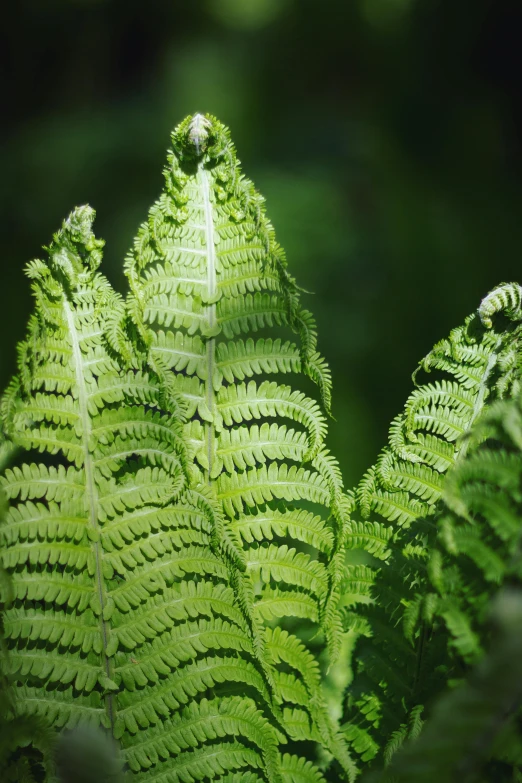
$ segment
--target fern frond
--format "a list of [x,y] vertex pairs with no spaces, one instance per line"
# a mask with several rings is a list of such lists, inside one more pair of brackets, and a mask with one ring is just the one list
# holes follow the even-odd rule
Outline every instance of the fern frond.
[[431,554],[430,578],[440,597],[436,611],[446,622],[449,634],[448,643],[465,662],[474,662],[481,657],[484,644],[489,638],[484,613],[494,586],[520,582],[522,572],[520,556],[522,536],[520,517],[522,462],[522,444],[518,436],[522,422],[520,397],[513,400],[499,402],[486,411],[475,426],[470,440],[471,446],[465,460],[459,461],[450,472],[444,487],[445,507],[439,515],[437,540]]
[[[214,117],[195,115],[174,129],[165,175],[165,188],[141,227],[125,266],[131,290],[127,310],[148,351],[152,367],[159,360],[172,374],[173,384],[186,406],[185,438],[194,459],[192,488],[206,486],[218,501],[220,522],[213,535],[222,555],[227,548],[233,582],[269,685],[274,676],[264,651],[264,628],[275,619],[305,618],[318,625],[333,655],[338,650],[340,621],[338,603],[348,505],[337,464],[324,447],[330,403],[331,373],[317,350],[315,322],[301,304],[299,290],[264,211],[263,200],[243,174],[227,129]],[[323,736],[326,748],[348,768],[341,740],[336,739],[333,725],[326,732],[318,729],[316,720],[326,721],[324,706],[310,711],[310,733]],[[317,386],[319,402],[308,390]],[[282,375],[289,377],[288,386],[279,381]],[[305,732],[300,716],[294,718]]]
[[504,311],[511,320],[519,320],[522,313],[522,287],[515,283],[503,283],[498,286],[483,299],[480,305],[478,312],[482,322],[489,328],[492,324],[492,317],[497,313]]
[[[500,286],[485,298],[476,314],[438,343],[420,364],[419,371],[438,371],[439,379],[418,386],[408,398],[403,412],[391,423],[388,447],[382,451],[375,465],[365,475],[356,491],[357,511],[348,525],[348,545],[381,560],[365,566],[349,566],[344,584],[346,605],[357,604],[358,614],[369,624],[357,623],[364,634],[355,649],[356,673],[349,691],[346,719],[358,723],[356,740],[363,753],[376,746],[389,759],[407,733],[408,714],[416,704],[424,703],[446,682],[449,656],[471,662],[482,654],[482,644],[467,615],[449,596],[463,588],[461,573],[436,560],[437,535],[455,557],[465,551],[489,581],[500,585],[504,577],[503,557],[484,542],[473,521],[479,506],[492,509],[497,501],[489,496],[493,485],[508,489],[516,483],[515,457],[498,452],[481,456],[482,474],[490,489],[477,495],[472,477],[477,475],[473,460],[465,457],[482,437],[476,427],[484,410],[498,398],[517,391],[522,312],[519,306],[519,286]],[[469,525],[457,528],[437,516],[443,494],[455,512],[466,515]],[[505,519],[506,535],[513,535],[516,519],[500,501],[498,517]],[[372,723],[364,717],[363,707],[369,699],[380,705],[380,719]],[[476,498],[477,507],[468,508],[468,495],[460,493],[459,486],[469,478],[467,493]],[[367,533],[373,529],[388,536],[382,544]]]
[[[265,659],[262,617],[245,577],[248,560],[239,536],[224,519],[223,507],[210,486],[190,484],[178,394],[159,357],[151,360],[142,344],[129,340],[122,304],[96,270],[102,244],[92,235],[93,210],[81,207],[67,220],[49,248],[49,259],[30,266],[37,307],[20,355],[20,383],[12,383],[2,406],[3,428],[19,451],[18,464],[5,471],[1,481],[11,505],[1,533],[1,561],[12,577],[14,603],[5,609],[6,664],[19,714],[67,731],[77,726],[105,727],[122,744],[123,758],[134,780],[184,781],[239,773],[273,783],[283,781],[279,744],[286,740],[273,671]],[[322,525],[296,513],[294,523],[321,539]],[[317,561],[315,578],[325,580],[325,567]],[[293,564],[296,573],[305,555],[298,553]]]
[[[493,605],[492,614],[497,626],[494,646],[464,683],[444,694],[435,704],[431,715],[417,737],[410,731],[411,737],[393,758],[386,771],[365,776],[363,781],[389,783],[415,783],[420,780],[430,782],[459,778],[464,781],[481,780],[515,780],[520,763],[520,728],[514,719],[522,704],[522,695],[520,684],[522,643],[520,603],[521,599],[520,591],[512,589],[499,595]],[[518,747],[518,753],[510,758],[511,763],[499,767],[487,766],[495,747]]]

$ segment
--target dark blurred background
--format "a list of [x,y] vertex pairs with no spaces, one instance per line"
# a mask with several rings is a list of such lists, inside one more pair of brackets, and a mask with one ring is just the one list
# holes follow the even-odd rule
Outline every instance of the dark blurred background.
[[2,63],[0,305],[3,318],[0,370],[2,387],[15,367],[15,341],[23,337],[32,302],[22,268],[49,240],[73,206],[88,202],[98,210],[97,233],[107,240],[104,270],[119,291],[126,290],[121,263],[138,225],[162,186],[161,170],[171,128],[189,112],[212,112],[230,126],[245,170],[266,197],[269,214],[299,283],[316,294],[306,300],[318,319],[321,349],[332,365],[335,421],[329,442],[342,463],[348,485],[356,481],[385,442],[387,428],[411,388],[410,373],[432,345],[475,308],[487,290],[501,280],[522,279],[520,267],[522,236],[522,3],[493,0],[187,0],[17,0],[3,6],[0,49]]

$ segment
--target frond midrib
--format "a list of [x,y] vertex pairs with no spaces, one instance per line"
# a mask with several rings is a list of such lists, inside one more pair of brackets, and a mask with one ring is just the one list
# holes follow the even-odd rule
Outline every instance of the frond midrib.
[[[200,179],[205,219],[205,237],[207,268],[207,294],[209,302],[215,297],[217,290],[216,254],[214,242],[214,224],[210,194],[209,174],[200,161],[198,165],[198,178]],[[214,369],[216,362],[216,340],[214,336],[210,336],[207,340],[206,349],[206,378],[205,383],[207,408],[214,416],[215,402],[215,395],[213,381]],[[214,421],[205,421],[207,456],[208,463],[207,476],[207,483],[211,486],[214,466],[215,430]],[[216,303],[211,303],[206,306],[206,314],[208,327],[211,331],[216,325]]]
[[[65,294],[63,294],[63,305],[71,341],[78,394],[78,402],[82,424],[82,440],[84,452],[84,467],[86,479],[85,487],[89,512],[89,523],[98,535],[100,529],[98,522],[99,511],[98,506],[98,493],[95,481],[93,459],[90,447],[91,421],[88,406],[88,397],[83,370],[83,359],[77,331],[72,310]],[[103,618],[106,601],[105,586],[102,568],[102,552],[98,536],[98,540],[91,542],[95,558],[95,571],[96,589],[100,606],[99,624],[100,628],[103,648],[103,664],[107,677],[112,680],[112,670],[111,661],[107,654],[107,650],[109,639],[109,629],[108,624]],[[114,729],[114,709],[112,696],[109,692],[105,697],[106,707],[112,731]]]

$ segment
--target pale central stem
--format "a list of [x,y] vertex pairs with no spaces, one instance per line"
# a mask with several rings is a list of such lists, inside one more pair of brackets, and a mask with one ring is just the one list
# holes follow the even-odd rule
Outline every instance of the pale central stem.
[[[201,164],[199,171],[199,176],[203,197],[205,228],[205,240],[207,259],[207,293],[210,300],[214,298],[217,292],[217,283],[214,232],[214,224],[211,199],[210,175]],[[215,364],[215,355],[216,341],[214,337],[209,337],[206,344],[207,373],[206,384],[206,403],[211,414],[215,416],[215,406],[213,380]],[[205,422],[205,429],[208,465],[207,483],[211,482],[214,448],[214,424],[210,422]],[[206,313],[208,326],[212,329],[216,324],[216,303],[207,304]]]
[[[82,429],[82,436],[84,456],[84,465],[86,484],[86,492],[89,512],[89,525],[98,532],[98,493],[94,477],[94,466],[89,444],[91,433],[91,420],[88,408],[88,394],[86,388],[82,353],[73,313],[66,298],[64,296],[64,309],[70,335],[78,394],[78,400]],[[101,547],[99,541],[93,541],[92,545],[95,559],[96,585],[100,608],[100,616],[99,620],[102,639],[106,675],[111,678],[111,669],[110,658],[106,655],[109,633],[106,621],[102,618],[106,600],[102,567]],[[106,699],[107,710],[111,725],[113,728],[113,710],[112,695],[108,694]]]

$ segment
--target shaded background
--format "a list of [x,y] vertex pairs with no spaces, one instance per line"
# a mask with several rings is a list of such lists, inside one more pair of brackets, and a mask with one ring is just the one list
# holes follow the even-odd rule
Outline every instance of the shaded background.
[[400,410],[411,387],[410,373],[432,345],[475,308],[486,291],[501,280],[521,280],[522,208],[522,3],[497,0],[95,0],[16,0],[3,10],[0,37],[3,118],[0,128],[0,237],[2,340],[0,347],[0,384],[3,388],[15,366],[15,341],[23,337],[32,302],[22,266],[41,251],[73,206],[88,202],[98,210],[96,232],[107,240],[104,271],[119,291],[126,291],[121,262],[137,228],[162,186],[161,171],[171,128],[189,112],[212,112],[230,126],[246,172],[266,197],[268,212],[300,285],[316,293],[305,301],[317,316],[321,349],[331,364],[334,380],[334,422],[329,443],[341,462],[348,485],[354,484],[384,443],[389,422]]

